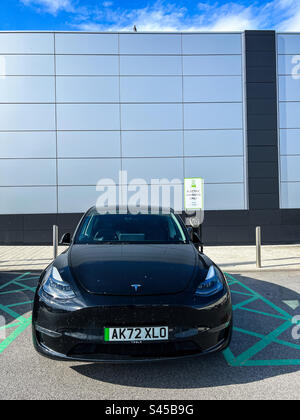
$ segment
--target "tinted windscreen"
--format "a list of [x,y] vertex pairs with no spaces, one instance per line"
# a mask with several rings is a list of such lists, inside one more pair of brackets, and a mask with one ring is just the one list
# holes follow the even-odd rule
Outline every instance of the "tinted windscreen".
[[178,220],[173,214],[161,215],[140,214],[136,215],[124,214],[112,214],[100,215],[98,213],[87,215],[83,221],[79,230],[76,235],[75,244],[120,243],[182,243],[187,242],[183,229]]

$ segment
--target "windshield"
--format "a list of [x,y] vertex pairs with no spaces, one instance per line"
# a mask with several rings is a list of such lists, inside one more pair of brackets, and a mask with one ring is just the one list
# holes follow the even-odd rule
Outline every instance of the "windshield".
[[109,214],[101,215],[97,213],[93,213],[87,215],[84,219],[75,238],[75,244],[93,244],[110,243],[114,244],[123,243],[186,243],[188,242],[183,229],[179,221],[174,214],[160,214],[156,215],[148,214],[139,214],[135,215],[127,214]]

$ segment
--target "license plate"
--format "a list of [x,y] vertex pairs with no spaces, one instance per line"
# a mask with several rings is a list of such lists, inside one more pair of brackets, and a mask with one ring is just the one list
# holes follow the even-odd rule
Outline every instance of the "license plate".
[[109,328],[104,328],[104,340],[107,342],[122,342],[147,341],[168,340],[168,327],[116,327],[111,327]]

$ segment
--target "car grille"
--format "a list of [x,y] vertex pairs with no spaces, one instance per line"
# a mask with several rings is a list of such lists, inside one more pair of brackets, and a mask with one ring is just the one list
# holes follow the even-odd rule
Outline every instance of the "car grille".
[[78,357],[87,355],[102,356],[100,355],[113,356],[123,356],[143,359],[144,358],[176,357],[200,353],[201,349],[192,341],[186,341],[182,342],[156,343],[147,344],[143,343],[139,344],[130,344],[126,343],[122,344],[78,344],[73,348],[69,354],[70,357]]

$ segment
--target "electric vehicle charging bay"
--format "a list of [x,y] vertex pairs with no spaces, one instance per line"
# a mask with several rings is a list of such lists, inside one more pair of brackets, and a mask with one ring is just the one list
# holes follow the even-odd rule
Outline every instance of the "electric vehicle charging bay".
[[[298,306],[292,303],[298,302],[299,294],[287,289],[285,293],[280,286],[268,283],[267,295],[261,294],[257,280],[246,277],[226,274],[232,292],[234,316],[234,326],[233,339],[230,347],[219,357],[224,357],[229,366],[235,367],[242,366],[246,367],[261,366],[300,366],[300,339],[294,339],[300,329],[297,325],[300,321],[297,310]],[[34,272],[12,273],[1,272],[0,277],[0,318],[3,322],[0,326],[0,357],[5,353],[9,353],[10,347],[31,324],[31,309],[33,302],[36,283],[40,273]],[[27,351],[33,351],[31,342],[29,342]],[[25,351],[21,347],[19,351]],[[292,302],[289,306],[288,302]]]

